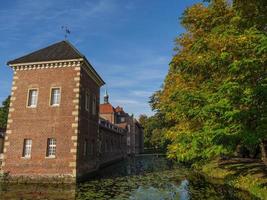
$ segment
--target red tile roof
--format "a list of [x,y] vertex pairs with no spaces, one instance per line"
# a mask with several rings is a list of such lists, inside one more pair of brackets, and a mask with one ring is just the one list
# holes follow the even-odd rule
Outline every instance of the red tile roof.
[[105,103],[107,104],[100,104],[100,108],[99,106],[100,110],[100,114],[109,113],[114,113],[115,111],[114,107],[109,103]]

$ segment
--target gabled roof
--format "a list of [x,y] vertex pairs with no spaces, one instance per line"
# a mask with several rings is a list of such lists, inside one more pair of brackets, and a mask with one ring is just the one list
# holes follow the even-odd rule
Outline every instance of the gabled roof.
[[114,107],[109,103],[104,103],[106,104],[100,104],[99,108],[100,110],[100,114],[114,113],[115,111]]
[[74,46],[67,41],[64,41],[66,40],[53,44],[49,46],[33,52],[24,56],[18,58],[10,61],[7,63],[8,65],[24,63],[40,62],[45,61],[67,60],[74,59],[84,58],[85,56],[80,53]]
[[118,106],[115,108],[115,109],[117,113],[120,112],[124,114],[124,111],[122,107]]

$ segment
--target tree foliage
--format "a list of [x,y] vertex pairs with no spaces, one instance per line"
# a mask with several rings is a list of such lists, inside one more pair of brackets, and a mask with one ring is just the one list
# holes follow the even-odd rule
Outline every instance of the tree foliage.
[[9,109],[10,100],[10,96],[8,96],[6,100],[2,103],[2,107],[0,107],[0,128],[1,128],[5,129],[7,124],[8,115]]
[[156,114],[156,115],[149,117],[145,115],[141,115],[139,118],[139,121],[144,128],[144,144],[145,148],[153,149],[157,149],[162,151],[166,151],[166,149],[168,142],[164,136],[164,130],[166,129],[166,125],[163,118],[164,117],[159,114]]
[[191,161],[210,158],[223,154],[232,154],[239,144],[246,146],[249,150],[254,151],[256,146],[263,140],[267,138],[267,108],[266,104],[267,94],[267,44],[266,25],[267,17],[266,6],[263,8],[258,5],[265,5],[266,1],[260,0],[253,4],[237,0],[230,4],[223,0],[213,0],[206,6],[200,3],[188,8],[181,17],[181,22],[187,31],[176,39],[175,55],[172,60],[163,88],[152,97],[152,107],[163,116],[169,126],[163,133],[171,142],[168,148],[169,157],[185,161]]

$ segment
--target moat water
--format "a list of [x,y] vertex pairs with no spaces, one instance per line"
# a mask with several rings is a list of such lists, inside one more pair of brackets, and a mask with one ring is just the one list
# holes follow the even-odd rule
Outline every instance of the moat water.
[[202,176],[185,167],[175,165],[164,157],[153,155],[145,155],[125,160],[103,169],[93,178],[77,185],[29,184],[2,184],[0,188],[0,200],[35,200],[39,199],[56,200],[131,200],[251,200],[258,199],[245,192],[234,189],[221,184],[214,180],[211,183],[206,181]]

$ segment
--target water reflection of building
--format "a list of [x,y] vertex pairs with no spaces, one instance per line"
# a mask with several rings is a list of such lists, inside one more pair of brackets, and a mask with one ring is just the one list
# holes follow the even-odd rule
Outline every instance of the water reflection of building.
[[[72,181],[86,174],[97,170],[100,166],[124,157],[126,153],[126,132],[124,128],[110,120],[99,119],[99,99],[100,87],[105,83],[86,58],[74,47],[67,41],[62,41],[9,62],[8,65],[13,69],[14,73],[7,128],[3,151],[4,155],[2,165],[3,172],[7,173],[13,177],[24,176],[38,177],[42,176],[49,177],[59,176]],[[133,127],[135,124],[133,117],[128,116],[126,120],[131,119],[133,122],[128,124]]]
[[79,198],[75,198],[80,196],[77,190],[77,188],[75,184],[50,184],[46,183],[40,184],[33,184],[27,183],[29,184],[2,184],[0,188],[0,199],[3,200],[26,200],[30,199],[35,200],[40,199],[59,200],[72,200],[81,199]]
[[135,119],[133,115],[128,115],[130,114],[126,113],[122,107],[118,106],[115,108],[110,104],[109,100],[109,96],[106,91],[105,95],[104,96],[104,103],[100,105],[100,116],[104,119],[105,119],[111,123],[126,130],[127,134],[126,140],[127,154],[138,154],[143,152],[144,148],[144,139],[143,128],[139,122]]

